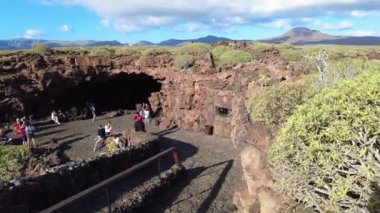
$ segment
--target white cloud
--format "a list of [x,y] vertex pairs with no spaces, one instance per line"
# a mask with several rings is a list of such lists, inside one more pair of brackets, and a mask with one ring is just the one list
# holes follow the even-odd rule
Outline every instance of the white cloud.
[[44,36],[44,32],[39,30],[33,29],[30,29],[26,30],[24,35],[22,37],[27,39],[31,39],[40,38],[43,34]]
[[224,30],[223,29],[223,33],[230,34],[236,33],[238,31],[236,29],[232,28],[228,28]]
[[347,21],[343,21],[339,23],[335,24],[334,24],[323,22],[319,20],[315,20],[313,23],[314,26],[319,27],[320,27],[325,30],[339,30],[337,31],[344,30],[348,30],[353,28],[354,24],[351,22]]
[[351,36],[371,36],[373,35],[373,31],[355,30],[357,31],[350,31],[346,33],[346,35]]
[[[152,0],[147,3],[143,3],[139,0],[110,0],[106,1],[102,0],[39,0],[49,4],[59,4],[76,6],[80,6],[94,12],[100,17],[102,25],[106,27],[112,27],[117,30],[129,32],[153,27],[175,25],[191,22],[199,23],[213,27],[222,27],[226,29],[231,27],[231,25],[251,23],[262,23],[264,19],[274,19],[280,20],[285,18],[294,19],[300,19],[306,16],[310,18],[322,15],[327,13],[335,15],[343,14],[347,14],[354,10],[365,10],[369,8],[372,10],[380,10],[380,1],[370,0],[310,0],[306,1],[276,0],[224,0],[222,4],[220,0],[183,0],[179,1],[167,0]],[[273,26],[281,28],[281,23],[273,23]],[[309,20],[304,19],[305,23]]]
[[110,20],[108,19],[102,19],[101,21],[101,25],[106,28],[109,28],[110,26]]
[[271,22],[261,23],[257,24],[262,27],[278,29],[285,29],[290,28],[292,24],[292,20],[290,19],[278,19]]
[[66,24],[65,24],[61,26],[60,25],[59,31],[64,32],[71,32],[72,31],[72,27]]
[[355,10],[350,13],[351,15],[351,16],[355,17],[360,18],[368,16],[368,13],[365,11]]

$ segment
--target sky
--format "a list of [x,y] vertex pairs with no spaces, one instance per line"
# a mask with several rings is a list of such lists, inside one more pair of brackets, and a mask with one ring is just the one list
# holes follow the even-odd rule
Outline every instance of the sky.
[[197,38],[212,35],[237,39],[249,39],[253,40],[278,36],[295,27],[306,27],[334,35],[367,36],[380,36],[380,0],[152,0],[148,1],[138,0],[1,0],[0,5],[0,40],[19,38],[56,40],[117,40],[123,43],[133,43],[143,40],[158,42],[172,38],[181,39]]

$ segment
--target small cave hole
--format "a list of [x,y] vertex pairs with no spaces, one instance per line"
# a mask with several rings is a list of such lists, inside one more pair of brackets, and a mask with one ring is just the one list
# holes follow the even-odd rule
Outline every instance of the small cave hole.
[[216,106],[216,109],[217,115],[224,117],[228,117],[230,113],[231,110],[227,108],[218,106]]

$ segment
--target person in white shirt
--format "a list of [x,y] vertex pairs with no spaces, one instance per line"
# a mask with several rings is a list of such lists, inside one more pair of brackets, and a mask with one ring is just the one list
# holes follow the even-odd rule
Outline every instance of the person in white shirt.
[[147,109],[143,109],[143,113],[144,121],[145,123],[150,124],[150,111]]
[[109,136],[110,135],[112,130],[112,126],[110,122],[107,122],[105,126],[105,132],[106,136]]
[[55,110],[51,113],[51,118],[56,124],[60,124],[57,113]]
[[90,109],[92,116],[92,122],[94,122],[96,117],[96,110],[94,104],[92,104],[90,108]]
[[119,136],[121,135],[117,135],[116,137],[115,135],[114,141],[117,146],[121,149],[123,150],[127,149],[125,147],[125,141]]

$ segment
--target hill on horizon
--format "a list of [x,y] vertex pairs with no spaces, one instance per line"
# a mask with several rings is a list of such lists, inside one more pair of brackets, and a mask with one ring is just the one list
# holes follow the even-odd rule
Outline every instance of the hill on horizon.
[[304,27],[296,27],[291,30],[280,36],[275,37],[267,39],[262,39],[257,41],[278,44],[285,43],[289,43],[295,45],[324,45],[322,44],[331,45],[380,45],[380,37],[370,36],[357,37],[355,36],[335,36],[326,34],[316,30],[312,30],[308,28]]
[[40,44],[46,45],[53,48],[54,47],[67,47],[88,46],[102,46],[106,45],[115,46],[125,45],[115,40],[111,41],[100,41],[90,40],[68,41],[51,40],[35,39],[29,39],[22,38],[18,39],[0,40],[0,49],[7,50],[12,50],[27,49],[31,48],[35,45]]
[[[372,36],[357,37],[353,36],[335,36],[326,34],[319,31],[310,29],[305,27],[296,27],[287,32],[282,35],[267,39],[251,40],[244,39],[235,41],[256,41],[276,44],[287,43],[295,45],[380,45],[380,37]],[[117,46],[128,45],[115,40],[111,41],[100,41],[90,40],[68,41],[50,40],[34,39],[29,39],[21,38],[19,39],[0,40],[0,49],[7,50],[29,49],[30,48],[37,44],[44,44],[50,47],[66,47],[89,46],[105,46],[103,45]],[[193,39],[170,39],[156,43],[148,41],[141,41],[133,44],[133,46],[179,46],[188,43],[203,43],[212,44],[223,41],[233,41],[233,39],[209,35],[204,37]]]

